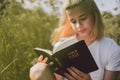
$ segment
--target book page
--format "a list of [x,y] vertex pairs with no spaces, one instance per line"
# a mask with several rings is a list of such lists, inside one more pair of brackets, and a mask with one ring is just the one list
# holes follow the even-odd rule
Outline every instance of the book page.
[[39,48],[35,48],[35,50],[38,50],[46,53],[50,55],[52,55],[52,51],[47,49]]

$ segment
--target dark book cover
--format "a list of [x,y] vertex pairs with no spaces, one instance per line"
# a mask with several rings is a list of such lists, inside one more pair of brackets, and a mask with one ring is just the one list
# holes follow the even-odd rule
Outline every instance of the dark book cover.
[[[57,73],[61,75],[62,75],[66,72],[67,72],[66,68],[73,66],[81,71],[85,73],[88,73],[94,71],[98,69],[98,66],[97,66],[95,61],[90,52],[87,46],[84,41],[83,39],[82,41],[80,41],[69,46],[61,50],[56,52],[52,55],[53,54],[47,54],[47,50],[46,52],[42,51],[40,52],[38,50],[36,50],[37,54],[38,52],[40,53],[37,55],[41,55],[39,54],[41,53],[42,56],[43,54],[46,58],[46,56],[50,58],[49,59],[53,61],[54,63],[54,65],[53,70]],[[50,52],[49,50],[48,52]]]

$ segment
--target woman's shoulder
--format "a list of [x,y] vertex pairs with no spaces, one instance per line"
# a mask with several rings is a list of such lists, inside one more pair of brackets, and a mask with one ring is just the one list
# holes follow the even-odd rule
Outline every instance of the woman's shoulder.
[[59,50],[64,48],[72,44],[73,44],[78,41],[79,40],[77,40],[75,35],[72,36],[64,38],[62,38],[57,42],[55,44],[53,50],[57,51],[56,50],[58,51],[58,47],[59,49]]
[[76,36],[74,34],[73,36],[62,38],[57,42],[56,42],[55,46],[58,45],[69,42],[70,45],[70,42],[74,42],[73,43],[77,41]]
[[105,44],[109,45],[107,44],[112,45],[118,45],[115,41],[114,39],[106,37],[104,37],[101,39],[101,43]]
[[103,37],[100,41],[101,46],[105,47],[103,48],[108,48],[110,50],[116,49],[120,49],[120,47],[116,42],[114,39],[106,37]]

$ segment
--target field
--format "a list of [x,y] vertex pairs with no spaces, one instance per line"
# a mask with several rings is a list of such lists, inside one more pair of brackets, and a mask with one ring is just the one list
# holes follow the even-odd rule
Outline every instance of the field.
[[[54,28],[58,26],[57,21],[58,23],[58,19],[57,16],[48,14],[44,12],[41,8],[38,8],[32,11],[31,10],[23,9],[20,4],[16,3],[11,3],[2,11],[4,12],[0,13],[0,80],[29,80],[29,70],[31,66],[37,62],[37,57],[34,51],[35,46],[36,47],[40,47],[50,49],[52,49],[52,47],[50,43],[50,36]],[[103,18],[106,26],[108,22],[112,24],[109,24],[109,27],[106,27],[106,31],[105,34],[110,37],[116,40],[117,43],[120,44],[120,32],[116,32],[119,31],[120,31],[120,20],[118,17],[114,17],[110,15],[108,16],[107,17],[105,13]],[[113,26],[114,24],[114,27],[110,27]]]

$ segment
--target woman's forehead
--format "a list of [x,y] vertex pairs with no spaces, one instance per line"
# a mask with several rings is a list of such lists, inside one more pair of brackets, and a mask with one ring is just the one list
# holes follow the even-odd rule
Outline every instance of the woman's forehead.
[[66,12],[68,14],[76,14],[76,12],[80,13],[81,14],[88,14],[89,12],[89,11],[83,8],[79,7],[74,7],[76,8],[67,9]]
[[82,4],[81,5],[77,5],[67,9],[66,10],[78,8],[79,10],[88,12],[89,11],[91,10],[92,12],[92,9],[86,5]]

